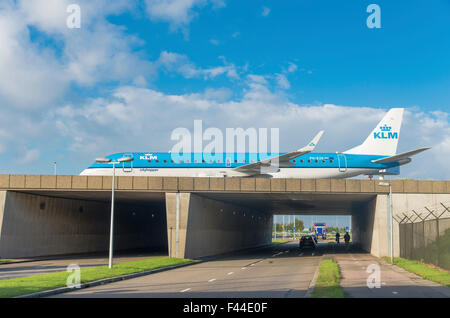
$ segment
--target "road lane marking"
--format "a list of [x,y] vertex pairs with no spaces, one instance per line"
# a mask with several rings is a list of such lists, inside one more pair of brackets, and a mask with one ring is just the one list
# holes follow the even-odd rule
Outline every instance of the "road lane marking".
[[211,279],[207,282],[212,282],[216,280],[214,277],[213,279]]
[[235,272],[230,272],[226,275],[231,275]]
[[243,270],[244,270],[247,268],[245,267],[240,268]]
[[255,266],[255,264],[250,264],[250,266]]
[[188,288],[180,291],[181,293],[191,290],[191,288]]
[[398,294],[399,293],[395,291],[391,292],[394,294]]

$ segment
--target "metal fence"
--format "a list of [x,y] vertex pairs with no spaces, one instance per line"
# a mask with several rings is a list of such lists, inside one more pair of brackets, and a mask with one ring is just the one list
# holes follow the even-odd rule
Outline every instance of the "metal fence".
[[450,210],[449,203],[440,203],[435,206],[426,206],[420,209],[415,209],[395,215],[394,218],[399,224],[400,244],[400,257],[409,259],[422,261],[426,263],[434,264],[442,268],[450,270]]

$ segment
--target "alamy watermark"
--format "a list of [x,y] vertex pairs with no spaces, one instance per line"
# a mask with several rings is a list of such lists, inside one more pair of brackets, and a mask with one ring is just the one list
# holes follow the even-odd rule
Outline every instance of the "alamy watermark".
[[367,279],[366,281],[367,285],[367,287],[371,289],[376,288],[380,288],[381,286],[381,269],[379,265],[377,264],[371,264],[366,268],[366,272],[370,274]]
[[375,4],[371,4],[366,8],[367,13],[371,13],[367,18],[366,23],[367,27],[371,29],[376,28],[378,29],[381,28],[381,9],[379,5]]
[[66,286],[70,288],[81,288],[81,273],[79,265],[75,264],[70,264],[69,266],[68,264],[66,271],[71,273],[67,278],[66,282]]
[[[175,162],[199,163],[203,162],[210,163],[225,163],[228,167],[233,163],[254,163],[261,160],[278,157],[279,153],[279,128],[270,128],[270,135],[268,128],[226,128],[225,133],[220,129],[216,127],[209,127],[203,130],[203,120],[194,120],[194,129],[193,133],[188,129],[184,127],[179,127],[173,130],[171,134],[171,140],[176,141],[175,145],[171,149],[171,159]],[[276,160],[271,160],[267,166],[262,167],[263,169],[271,170],[269,166],[277,166]]]
[[69,29],[77,29],[81,28],[81,9],[80,5],[76,4],[70,4],[67,8],[67,13],[69,13],[69,16],[67,17],[66,24]]

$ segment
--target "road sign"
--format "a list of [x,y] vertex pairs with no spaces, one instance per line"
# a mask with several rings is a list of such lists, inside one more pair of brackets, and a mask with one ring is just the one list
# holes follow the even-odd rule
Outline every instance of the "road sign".
[[293,230],[295,233],[296,228],[294,225]]
[[347,230],[349,230],[349,227],[347,226],[344,228]]

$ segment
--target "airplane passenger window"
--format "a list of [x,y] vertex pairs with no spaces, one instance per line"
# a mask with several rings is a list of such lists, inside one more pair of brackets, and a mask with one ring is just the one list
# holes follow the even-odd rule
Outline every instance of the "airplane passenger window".
[[151,163],[151,160],[148,160],[149,163]]
[[168,161],[164,160],[162,161],[165,163]]

